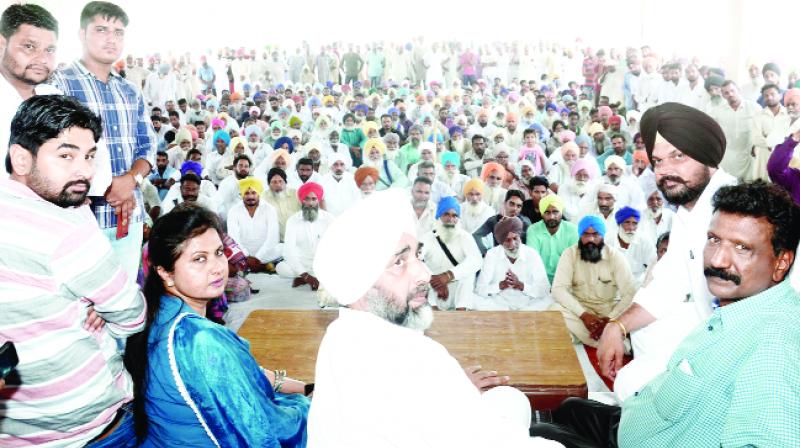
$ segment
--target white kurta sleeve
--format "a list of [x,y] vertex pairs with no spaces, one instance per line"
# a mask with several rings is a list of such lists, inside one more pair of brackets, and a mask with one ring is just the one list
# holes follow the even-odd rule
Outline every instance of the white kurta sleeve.
[[488,297],[499,294],[500,290],[499,285],[500,280],[497,279],[500,265],[495,255],[497,252],[490,249],[486,254],[481,271],[478,277],[476,288],[476,293],[483,297]]
[[466,256],[457,266],[451,269],[455,280],[459,281],[475,275],[481,267],[482,263],[482,258],[481,253],[473,237],[465,232],[464,238],[460,238],[460,243],[463,247],[464,252]]
[[227,224],[228,234],[239,246],[243,252],[247,256],[251,256],[247,250],[242,243],[241,236],[241,229],[239,219],[239,208],[233,208],[228,215]]
[[524,278],[519,279],[524,283],[523,293],[528,296],[534,298],[541,298],[547,296],[550,292],[550,284],[546,273],[546,269],[540,255],[534,250],[530,251],[531,258],[528,265],[525,270]]
[[267,227],[267,235],[264,242],[255,255],[260,261],[265,263],[277,259],[282,255],[281,251],[280,240],[279,223],[277,213],[274,207],[264,201],[259,207],[266,207],[265,212],[265,224]]

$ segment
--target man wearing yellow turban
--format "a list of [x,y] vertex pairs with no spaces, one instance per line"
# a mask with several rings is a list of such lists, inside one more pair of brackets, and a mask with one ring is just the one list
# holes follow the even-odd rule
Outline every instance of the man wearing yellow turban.
[[266,265],[282,257],[283,246],[280,242],[280,227],[276,210],[273,206],[260,199],[265,187],[260,179],[253,177],[248,177],[238,181],[239,191],[243,200],[229,210],[227,222],[229,236],[239,244],[247,256],[247,264],[252,272],[262,272],[273,271]]
[[555,194],[550,194],[543,197],[538,204],[542,219],[528,228],[527,233],[526,244],[536,250],[542,258],[549,281],[552,283],[559,260],[564,250],[578,242],[577,227],[572,223],[561,219],[565,204],[562,198]]

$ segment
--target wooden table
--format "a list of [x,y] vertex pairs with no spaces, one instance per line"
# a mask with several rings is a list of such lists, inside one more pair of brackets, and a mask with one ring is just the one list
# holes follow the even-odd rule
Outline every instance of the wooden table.
[[[587,397],[587,385],[561,314],[555,311],[535,312],[453,312],[437,311],[433,324],[426,334],[446,347],[462,366],[479,365],[511,377],[511,385],[525,393],[536,410],[552,410],[565,398],[570,396]],[[280,367],[287,370],[293,378],[313,383],[317,351],[326,328],[338,315],[338,311],[316,310],[312,311],[256,310],[249,316],[239,331],[240,336],[250,341],[252,353],[260,364]]]

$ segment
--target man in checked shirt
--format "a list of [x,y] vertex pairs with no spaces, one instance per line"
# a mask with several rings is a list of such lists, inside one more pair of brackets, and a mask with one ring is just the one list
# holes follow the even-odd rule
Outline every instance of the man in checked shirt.
[[141,90],[112,70],[112,64],[120,58],[124,46],[128,15],[118,6],[109,2],[91,1],[81,11],[79,36],[83,49],[82,57],[54,73],[49,82],[68,95],[73,96],[102,118],[103,134],[107,155],[103,153],[101,144],[93,190],[90,194],[92,201],[91,207],[101,228],[110,241],[119,261],[129,276],[135,278],[139,268],[145,211],[140,188],[144,178],[148,176],[153,166],[157,146],[155,133],[150,122]]

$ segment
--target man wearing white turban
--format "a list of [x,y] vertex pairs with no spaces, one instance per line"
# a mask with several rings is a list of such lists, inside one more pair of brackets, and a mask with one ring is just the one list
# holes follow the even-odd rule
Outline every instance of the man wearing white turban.
[[[416,258],[417,246],[415,222],[406,194],[396,189],[389,189],[369,196],[339,216],[320,241],[313,266],[322,287],[342,305],[338,319],[330,324],[321,343],[316,366],[316,387],[308,424],[308,446],[312,448],[393,446],[397,447],[450,446],[463,448],[491,446],[516,447],[560,445],[541,439],[531,439],[528,434],[530,407],[518,391],[504,386],[482,393],[444,347],[423,334],[434,318],[427,297],[431,272]],[[492,383],[499,384],[507,378],[490,377]]]
[[359,189],[355,182],[353,174],[347,171],[346,161],[341,153],[331,153],[327,161],[330,171],[322,176],[320,183],[326,193],[325,210],[334,215],[337,216],[361,198],[361,194]]

